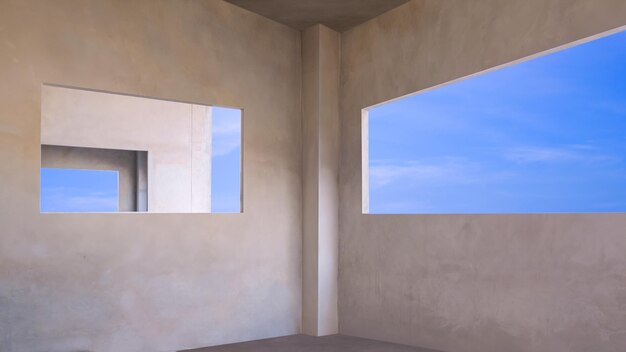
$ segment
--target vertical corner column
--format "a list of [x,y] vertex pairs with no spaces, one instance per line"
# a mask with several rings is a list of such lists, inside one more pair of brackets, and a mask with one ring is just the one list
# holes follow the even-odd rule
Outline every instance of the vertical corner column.
[[303,245],[302,332],[309,335],[320,336],[338,333],[338,209],[339,141],[339,80],[340,58],[340,34],[322,25],[315,25],[302,32],[302,57],[303,179]]

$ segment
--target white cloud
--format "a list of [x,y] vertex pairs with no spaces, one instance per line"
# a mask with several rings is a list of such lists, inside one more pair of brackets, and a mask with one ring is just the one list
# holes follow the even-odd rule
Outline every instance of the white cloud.
[[213,156],[221,156],[226,155],[237,149],[240,145],[240,136],[230,136],[217,138],[213,138],[212,151]]
[[572,161],[587,162],[608,161],[617,160],[615,157],[596,153],[599,149],[592,145],[579,144],[562,147],[538,147],[534,146],[528,147],[520,147],[507,150],[504,154],[504,157],[509,160],[520,163],[547,162],[568,162]]
[[239,119],[228,118],[213,119],[212,133],[213,137],[212,144],[212,154],[215,156],[220,156],[228,154],[237,149],[241,143],[241,128]]
[[239,134],[240,128],[240,122],[238,118],[217,118],[213,120],[212,129],[213,134],[218,135],[224,135]]
[[445,170],[443,167],[434,165],[378,165],[370,167],[369,171],[370,181],[373,186],[378,187],[386,185],[400,178],[409,177],[415,180],[428,180],[445,174]]
[[560,161],[568,161],[581,158],[579,154],[566,149],[539,147],[523,147],[521,148],[515,148],[510,150],[505,153],[505,158],[512,161],[524,163],[525,162],[537,162]]
[[[81,212],[106,211],[117,211],[119,202],[118,195],[104,192],[92,192],[81,189],[77,189],[66,187],[55,187],[53,188],[42,189],[42,209],[45,211]],[[75,193],[81,193],[80,195]]]
[[611,114],[620,115],[626,115],[626,105],[623,101],[619,100],[618,101],[612,100],[606,100],[602,101],[592,101],[589,107],[599,109],[604,112],[607,112]]
[[66,201],[69,207],[79,209],[86,208],[95,209],[93,208],[102,209],[117,209],[119,201],[117,196],[113,195],[103,194],[90,194],[85,196],[75,196],[67,198]]
[[412,161],[408,162],[397,162],[373,161],[369,169],[369,179],[370,185],[374,188],[382,187],[395,182],[408,182],[414,185],[419,184],[457,183],[458,184],[476,182],[477,167],[465,160],[447,159],[436,160],[425,163],[420,163]]

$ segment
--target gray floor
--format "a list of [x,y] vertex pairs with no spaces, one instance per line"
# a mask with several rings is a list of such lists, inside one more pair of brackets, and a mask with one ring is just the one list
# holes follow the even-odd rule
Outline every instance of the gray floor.
[[292,335],[290,336],[219,346],[188,350],[184,352],[439,352],[429,349],[417,348],[401,345],[353,337],[339,335],[335,335],[320,337],[313,337],[305,335]]

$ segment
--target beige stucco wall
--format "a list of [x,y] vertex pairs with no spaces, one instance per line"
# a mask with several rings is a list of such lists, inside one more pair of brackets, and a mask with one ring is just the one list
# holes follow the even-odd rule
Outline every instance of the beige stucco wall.
[[343,34],[342,45],[340,212],[340,250],[339,309],[341,333],[428,347],[448,351],[479,352],[526,352],[625,351],[626,340],[626,214],[484,215],[362,215],[361,202],[361,109],[376,104],[504,64],[626,25],[626,3],[622,0],[414,0]]
[[[111,0],[62,0],[56,1],[0,0],[0,228],[0,350],[4,352],[69,351],[165,351],[296,333],[300,323],[301,252],[300,33],[221,1]],[[38,204],[40,115],[42,82],[201,104],[242,107],[245,111],[243,176],[244,214],[39,214]]]

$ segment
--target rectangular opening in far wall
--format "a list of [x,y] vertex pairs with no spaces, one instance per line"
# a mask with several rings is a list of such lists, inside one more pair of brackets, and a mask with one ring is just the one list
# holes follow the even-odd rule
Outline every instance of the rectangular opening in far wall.
[[553,53],[495,70],[367,109],[363,117],[363,212],[380,214],[517,213],[586,212],[626,212],[626,79],[626,32],[621,32]]

